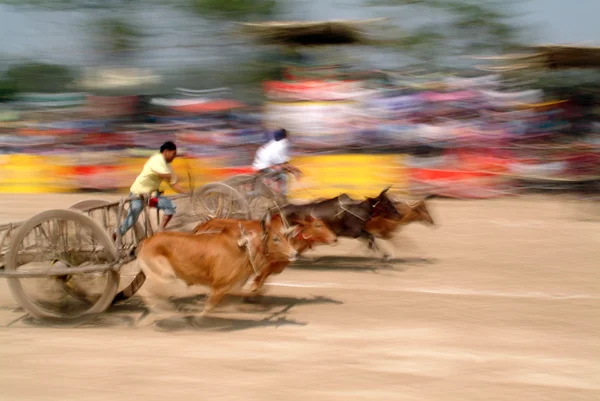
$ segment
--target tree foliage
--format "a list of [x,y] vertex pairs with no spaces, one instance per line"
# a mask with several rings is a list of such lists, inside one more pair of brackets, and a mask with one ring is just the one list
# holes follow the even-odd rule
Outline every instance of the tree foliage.
[[8,101],[12,100],[18,91],[17,86],[14,80],[4,77],[0,78],[0,102]]
[[30,92],[44,92],[51,93],[64,91],[75,79],[75,74],[70,68],[59,65],[40,63],[25,63],[12,66],[8,69],[2,82],[7,91]]

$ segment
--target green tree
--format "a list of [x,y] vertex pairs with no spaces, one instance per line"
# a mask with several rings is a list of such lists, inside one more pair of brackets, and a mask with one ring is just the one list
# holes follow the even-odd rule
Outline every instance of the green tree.
[[75,74],[70,68],[59,65],[32,62],[16,65],[9,68],[5,75],[2,86],[10,93],[11,91],[26,92],[44,92],[51,93],[64,91],[75,78]]
[[5,77],[0,78],[0,102],[8,101],[12,100],[17,93],[17,86],[14,80]]

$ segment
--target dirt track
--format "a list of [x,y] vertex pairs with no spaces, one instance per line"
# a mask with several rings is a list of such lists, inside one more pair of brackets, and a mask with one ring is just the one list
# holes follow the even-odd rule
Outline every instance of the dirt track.
[[[194,400],[419,400],[456,401],[475,400],[599,400],[600,392],[600,221],[577,221],[573,207],[561,201],[529,198],[491,201],[432,201],[432,211],[440,226],[436,230],[411,225],[403,232],[393,265],[385,266],[374,260],[327,256],[312,265],[304,264],[275,277],[262,305],[244,304],[233,298],[211,318],[196,318],[191,310],[202,304],[201,297],[181,301],[182,313],[157,321],[155,326],[136,327],[135,322],[145,311],[135,297],[129,304],[115,308],[94,324],[83,328],[55,329],[40,327],[22,317],[5,283],[0,281],[0,400],[113,401]],[[0,197],[2,223],[27,218],[39,210],[66,206],[90,196],[5,196]],[[331,255],[368,255],[362,243],[346,242],[320,253]]]

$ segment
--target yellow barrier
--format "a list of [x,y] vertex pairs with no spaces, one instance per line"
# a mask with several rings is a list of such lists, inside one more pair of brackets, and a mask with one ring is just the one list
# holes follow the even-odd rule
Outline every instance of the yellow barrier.
[[119,176],[119,180],[118,187],[121,188],[123,193],[128,193],[130,187],[133,183],[135,179],[141,172],[143,167],[147,160],[147,158],[143,157],[128,157],[122,159],[120,164],[121,166],[121,171]]
[[[174,173],[177,175],[179,182],[183,188],[188,188],[190,183],[188,173],[190,174],[193,184],[196,189],[205,184],[214,180],[211,173],[214,168],[211,159],[183,158],[176,158],[172,165]],[[160,187],[165,191],[165,195],[172,195],[176,193],[168,185],[164,184]]]
[[43,156],[23,154],[3,155],[0,170],[0,193],[15,193],[34,194],[51,193],[72,192],[73,188],[70,184],[70,180],[72,176],[72,168],[69,164],[68,158],[53,156]]
[[302,169],[304,176],[299,182],[293,182],[291,187],[290,196],[292,198],[308,200],[323,197],[332,197],[345,193],[360,200],[364,196],[376,196],[387,186],[392,185],[394,192],[405,191],[407,187],[407,183],[404,165],[404,159],[402,155],[362,155],[336,155],[308,156],[295,158],[292,163]]
[[[292,183],[290,197],[300,199],[310,199],[336,196],[343,192],[357,198],[376,195],[386,186],[393,185],[395,191],[405,191],[407,187],[405,170],[402,155],[325,155],[321,156],[307,156],[295,158],[292,162],[304,171],[305,175],[301,181]],[[51,193],[72,192],[78,189],[74,182],[75,170],[70,164],[68,157],[18,154],[14,155],[0,155],[0,193]],[[188,188],[188,168],[196,189],[207,183],[221,179],[215,171],[217,160],[209,159],[178,158],[173,162],[173,167],[183,187]],[[126,193],[147,160],[146,157],[129,157],[121,160],[117,186]],[[170,195],[175,193],[167,186],[162,187]]]
[[[295,158],[292,163],[302,169],[305,175],[300,182],[293,182],[291,186],[290,197],[298,199],[312,199],[322,197],[334,197],[344,192],[353,197],[360,198],[364,196],[376,196],[384,187],[392,185],[394,192],[406,191],[407,185],[403,155],[324,155],[322,156],[307,156]],[[178,158],[173,163],[173,168],[183,186],[187,189],[188,183],[188,167],[196,189],[204,184],[221,179],[214,175],[216,161],[209,159],[191,159]],[[123,161],[123,178],[126,182],[122,188],[128,188],[144,166],[146,158],[130,158]],[[168,185],[163,184],[162,188],[168,196],[174,194]]]

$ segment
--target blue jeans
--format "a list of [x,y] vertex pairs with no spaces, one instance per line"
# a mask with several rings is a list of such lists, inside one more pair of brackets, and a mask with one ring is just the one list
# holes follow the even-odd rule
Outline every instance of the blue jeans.
[[287,196],[287,182],[288,178],[287,173],[283,171],[276,175],[276,180],[279,184],[280,185],[281,193],[286,196]]
[[[144,203],[141,199],[131,200],[127,216],[119,228],[122,237],[137,221],[144,207]],[[162,210],[165,215],[174,215],[176,211],[176,208],[173,204],[171,200],[163,196],[159,196],[158,199],[157,209]],[[137,196],[131,193],[128,195],[131,197]]]
[[288,192],[288,186],[287,184],[288,180],[288,176],[286,173],[282,173],[281,172],[280,177],[282,184],[282,192],[287,198]]
[[[287,179],[288,181],[287,173],[284,171],[280,171],[279,173],[273,176],[273,179],[280,185],[281,193],[287,197]],[[253,190],[255,191],[250,191],[248,194],[249,197],[257,196],[259,192],[258,190]],[[265,169],[264,172],[267,173],[272,173],[276,171],[276,170],[269,169]]]

